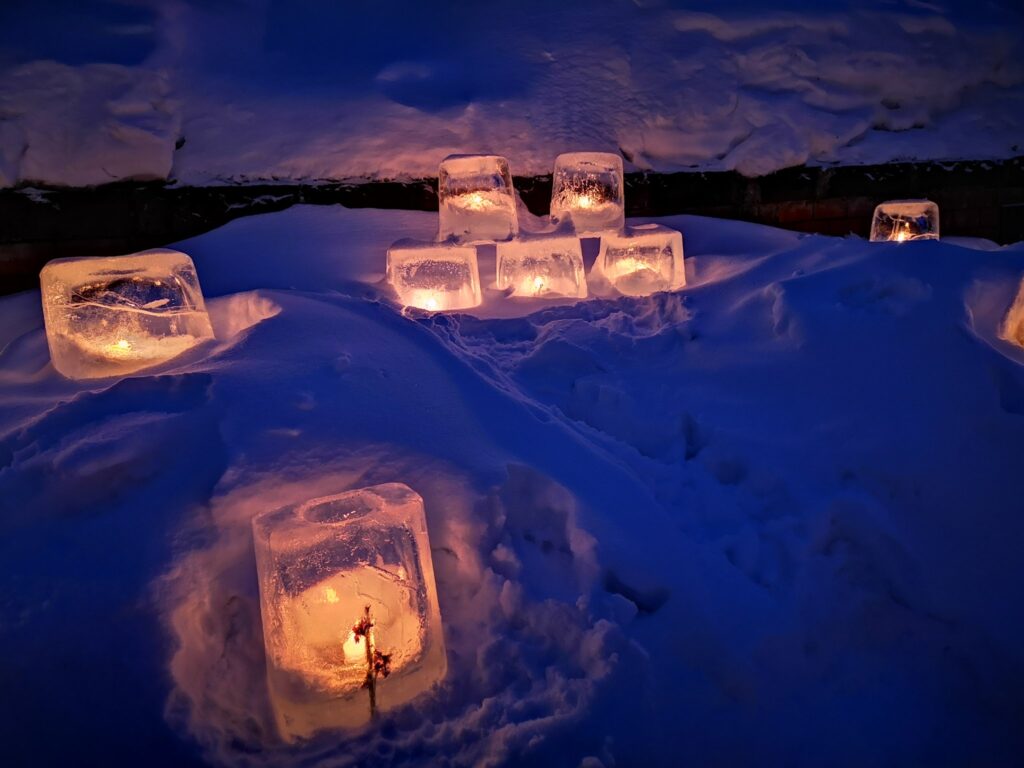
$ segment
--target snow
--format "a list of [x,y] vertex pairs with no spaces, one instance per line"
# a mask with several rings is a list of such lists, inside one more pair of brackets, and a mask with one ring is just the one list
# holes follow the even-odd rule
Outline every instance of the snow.
[[[379,6],[267,0],[212,4],[193,0],[71,4],[51,1],[33,15],[15,5],[0,10],[0,183],[88,185],[119,179],[172,179],[184,184],[434,177],[441,159],[453,152],[488,151],[507,156],[516,175],[548,174],[557,154],[584,149],[624,155],[628,170],[734,169],[753,176],[798,164],[866,164],[902,160],[992,159],[1019,156],[1024,125],[1024,15],[1018,3],[998,0],[981,4],[962,0],[841,2],[826,9],[791,0],[681,3],[670,0],[553,3],[529,0],[505,8],[412,2]],[[67,23],[70,14],[94,18],[93,23]]]
[[[683,291],[614,299],[511,299],[495,288],[493,253],[480,264],[484,304],[464,314],[402,313],[383,281],[386,248],[397,238],[428,239],[437,229],[436,213],[299,207],[242,220],[175,246],[194,258],[218,342],[151,375],[90,382],[65,381],[50,367],[37,291],[0,298],[0,695],[0,737],[10,764],[414,765],[837,764],[1013,764],[1024,752],[1020,729],[1024,576],[1018,564],[1024,539],[1024,351],[1021,347],[1023,247],[966,241],[868,243],[695,217],[659,219],[685,236],[687,280]],[[406,483],[424,498],[448,658],[448,675],[438,688],[358,734],[287,745],[273,735],[250,520],[266,510],[385,481]]]

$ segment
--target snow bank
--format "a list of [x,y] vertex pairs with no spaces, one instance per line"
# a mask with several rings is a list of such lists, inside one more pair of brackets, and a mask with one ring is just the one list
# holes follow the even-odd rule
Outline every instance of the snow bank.
[[[181,0],[151,4],[147,54],[138,64],[111,63],[120,48],[112,42],[107,58],[95,51],[95,33],[68,42],[62,55],[74,65],[34,60],[33,51],[60,56],[42,43],[24,46],[3,71],[0,100],[0,183],[90,184],[120,178],[174,178],[184,183],[436,176],[438,161],[449,153],[487,150],[509,156],[515,174],[549,174],[555,154],[581,149],[621,152],[633,170],[733,169],[752,176],[803,163],[869,163],[919,159],[1004,158],[1020,154],[1024,112],[1024,16],[1014,3],[851,3],[825,11],[779,0],[769,6],[739,0],[678,9],[675,2],[551,3],[531,0],[508,9],[403,2],[354,8],[346,4],[265,0],[220,5]],[[79,49],[88,49],[93,63],[82,63]]]
[[[0,298],[0,675],[0,737],[13,764],[87,762],[183,765],[401,765],[864,764],[1011,763],[1024,749],[1017,723],[1024,679],[1021,631],[1024,470],[1024,351],[1006,330],[1024,269],[1024,249],[947,243],[871,244],[686,216],[660,220],[686,233],[687,289],[645,298],[514,302],[488,289],[483,309],[471,314],[403,316],[381,283],[386,245],[396,238],[430,236],[434,214],[297,207],[282,213],[248,218],[176,246],[195,257],[220,346],[145,376],[89,384],[64,381],[49,366],[36,292]],[[439,689],[360,734],[287,747],[275,738],[267,705],[250,517],[258,511],[345,488],[395,479],[424,495],[449,655],[449,675]]]

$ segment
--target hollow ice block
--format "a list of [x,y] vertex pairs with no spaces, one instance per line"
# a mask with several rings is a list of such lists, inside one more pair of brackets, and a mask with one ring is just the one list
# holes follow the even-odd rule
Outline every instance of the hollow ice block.
[[661,291],[677,290],[685,285],[685,274],[682,235],[677,231],[659,225],[651,224],[627,228],[621,233],[602,233],[599,253],[593,268],[595,275],[603,277],[622,294],[634,296],[646,295]]
[[927,200],[899,200],[885,202],[876,206],[873,217],[870,236],[870,241],[886,241],[903,242],[907,240],[939,239],[939,209],[935,203]]
[[518,238],[497,244],[496,268],[498,289],[503,290],[511,288],[514,296],[549,298],[564,297],[586,298],[587,288],[580,239],[574,235],[557,235]]
[[427,243],[405,240],[393,244],[387,253],[387,278],[404,305],[434,311],[465,309],[479,305],[482,299],[476,248],[472,246],[447,243]]
[[381,712],[407,703],[445,677],[447,660],[422,498],[404,484],[390,483],[315,499],[255,517],[253,527],[270,695],[280,735],[290,741],[329,728],[357,728],[370,720],[369,690],[364,685],[367,678],[367,637],[359,638],[353,628],[368,614],[371,619],[370,647],[388,656],[391,674],[375,679],[375,703]]
[[516,235],[519,229],[515,195],[508,162],[504,157],[493,155],[452,155],[443,160],[439,168],[439,240],[445,240],[453,236],[461,242],[499,241],[508,239]]
[[558,222],[570,217],[577,233],[585,234],[621,229],[624,225],[624,188],[623,165],[621,157],[612,153],[578,152],[559,155],[555,161],[550,212],[552,219]]
[[50,261],[39,274],[47,339],[54,367],[67,378],[80,379],[125,375],[168,361],[214,336],[193,263],[186,254],[170,250],[158,249],[117,257],[67,258]]

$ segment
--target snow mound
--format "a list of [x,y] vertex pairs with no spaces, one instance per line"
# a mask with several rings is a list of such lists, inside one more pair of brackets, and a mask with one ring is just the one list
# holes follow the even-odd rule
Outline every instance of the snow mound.
[[[404,316],[381,281],[388,242],[432,231],[434,214],[301,207],[246,219],[176,246],[194,258],[216,329],[234,336],[165,370],[116,381],[77,383],[61,380],[47,363],[36,293],[0,299],[0,602],[0,669],[5,683],[0,732],[14,763],[125,762],[159,754],[168,765],[416,765],[447,761],[450,765],[817,764],[1011,762],[1024,748],[1015,720],[1024,687],[1021,604],[1024,476],[1024,349],[1007,339],[1024,268],[1024,250],[931,241],[897,245],[796,234],[753,225],[688,217],[660,219],[686,236],[687,288],[638,298],[514,302],[489,288],[479,312]],[[360,733],[286,746],[275,736],[268,707],[250,518],[261,511],[345,488],[404,481],[424,497],[449,659],[449,675],[439,687]],[[52,722],[59,717],[68,739],[52,739]]]
[[[732,169],[753,176],[804,163],[870,164],[890,161],[1005,158],[1020,155],[1024,108],[1024,15],[1015,3],[845,3],[831,10],[732,0],[696,10],[674,2],[552,3],[528,0],[511,9],[414,2],[378,7],[272,1],[216,4],[185,0],[152,5],[144,39],[146,54],[130,66],[113,40],[100,54],[94,33],[66,41],[57,64],[46,29],[0,62],[0,183],[92,184],[119,179],[171,178],[193,185],[230,182],[436,176],[439,161],[452,152],[493,151],[509,158],[516,175],[548,174],[558,153],[583,149],[621,153],[631,170]],[[127,3],[120,12],[136,19],[140,9]]]

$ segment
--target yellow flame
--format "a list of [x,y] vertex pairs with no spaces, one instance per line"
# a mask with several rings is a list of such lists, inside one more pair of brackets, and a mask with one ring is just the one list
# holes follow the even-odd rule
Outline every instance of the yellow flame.
[[535,293],[539,293],[544,290],[547,286],[547,281],[545,277],[539,275],[534,277],[533,282],[533,289]]
[[588,194],[584,194],[579,196],[577,203],[578,207],[584,209],[588,209],[594,206],[596,201]]
[[131,345],[129,341],[125,339],[119,339],[114,346],[118,349],[123,350],[127,350],[131,349]]
[[439,303],[437,299],[433,297],[429,297],[424,303],[424,308],[430,311],[437,311],[439,308]]

